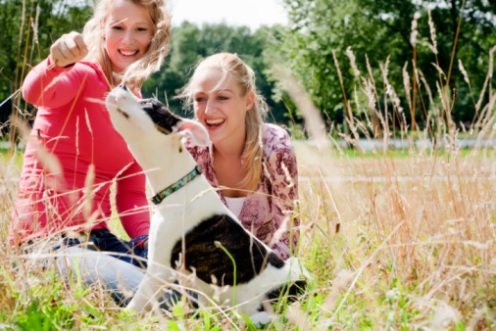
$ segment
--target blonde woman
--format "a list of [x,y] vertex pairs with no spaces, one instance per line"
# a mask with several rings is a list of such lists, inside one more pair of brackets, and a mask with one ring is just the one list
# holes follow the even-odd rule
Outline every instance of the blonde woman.
[[183,90],[180,96],[186,100],[188,105],[192,105],[196,118],[207,128],[212,144],[212,148],[202,148],[189,144],[188,148],[212,185],[219,189],[219,195],[228,208],[237,215],[244,227],[275,250],[285,260],[294,252],[299,238],[299,218],[295,209],[298,199],[298,186],[296,157],[288,133],[278,126],[263,121],[267,106],[263,99],[257,92],[254,71],[234,53],[219,53],[206,58],[198,64],[189,82]]
[[[139,97],[141,84],[152,73],[158,70],[167,53],[170,34],[170,17],[165,0],[101,0],[95,8],[93,17],[86,23],[83,33],[71,32],[60,37],[51,47],[49,56],[30,71],[25,79],[22,90],[24,99],[38,108],[30,138],[24,156],[17,200],[9,235],[12,246],[32,249],[31,244],[43,241],[47,238],[60,238],[61,246],[73,246],[80,243],[78,239],[72,239],[71,233],[86,233],[99,250],[112,252],[118,259],[138,265],[142,260],[133,256],[145,258],[150,219],[145,187],[145,175],[129,151],[122,137],[114,130],[104,103],[106,93],[119,84],[126,83]],[[115,206],[121,223],[131,242],[122,240],[110,232],[108,221],[112,213],[111,186],[115,182]],[[139,273],[134,269],[127,274],[131,280],[130,287],[137,285]],[[107,273],[113,277],[108,283],[125,274],[111,270]],[[107,267],[113,264],[102,257],[99,266]]]

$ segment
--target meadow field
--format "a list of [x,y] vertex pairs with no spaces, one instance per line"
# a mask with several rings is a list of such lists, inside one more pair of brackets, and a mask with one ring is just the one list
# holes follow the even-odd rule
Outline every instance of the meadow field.
[[[460,62],[459,68],[469,86],[474,108],[473,123],[455,123],[451,112],[458,100],[456,90],[450,88],[451,66],[445,73],[436,62],[439,77],[427,77],[415,68],[410,75],[403,66],[404,91],[395,91],[388,81],[388,59],[380,68],[359,73],[351,49],[347,51],[357,84],[353,89],[342,89],[346,128],[323,124],[322,113],[316,109],[296,80],[285,72],[274,70],[274,74],[293,101],[306,126],[304,132],[299,128],[289,128],[294,138],[299,170],[299,211],[301,236],[297,255],[314,277],[305,294],[296,302],[288,303],[282,298],[276,306],[279,318],[263,328],[267,330],[287,331],[362,330],[495,330],[496,323],[496,150],[479,144],[470,149],[458,149],[456,141],[468,137],[481,141],[494,138],[496,133],[496,96],[492,84],[494,77],[493,59],[496,52],[495,46],[489,53],[490,63],[481,91],[472,91],[468,76]],[[22,159],[22,150],[4,148],[0,157],[0,330],[189,330],[193,331],[256,330],[247,318],[214,304],[198,309],[192,317],[181,302],[166,316],[137,316],[118,307],[97,283],[88,289],[79,278],[66,282],[51,268],[43,269],[41,263],[26,259],[20,251],[7,244],[8,225],[15,200]],[[372,137],[383,139],[382,147],[365,151],[356,146],[358,139]],[[417,111],[422,111],[422,124],[411,125],[404,113]],[[409,143],[411,147],[400,150],[392,149],[387,141],[393,137]],[[420,148],[414,144],[417,138],[432,141],[432,148]],[[344,149],[332,138],[348,141],[354,148]],[[339,65],[334,55],[339,81],[343,84]],[[300,140],[305,135],[311,140]]]
[[[295,142],[299,165],[300,215],[302,222],[300,247],[297,254],[314,276],[307,292],[297,303],[279,305],[280,319],[264,328],[268,330],[490,330],[496,328],[496,180],[495,151],[480,148],[469,151],[449,150],[441,152],[422,150],[352,152],[335,148],[319,149],[303,142]],[[42,271],[37,263],[23,260],[20,253],[8,247],[6,237],[20,169],[20,152],[5,151],[1,157],[0,179],[2,183],[0,191],[0,257],[3,262],[0,268],[0,330],[249,330],[255,328],[233,312],[224,312],[215,306],[200,309],[195,317],[185,315],[180,304],[169,317],[134,316],[116,306],[98,285],[88,290],[78,280],[66,284],[52,269]]]

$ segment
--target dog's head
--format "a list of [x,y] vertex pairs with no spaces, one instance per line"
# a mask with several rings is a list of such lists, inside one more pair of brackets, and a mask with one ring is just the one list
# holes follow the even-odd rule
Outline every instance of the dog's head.
[[153,99],[139,99],[133,95],[125,85],[120,85],[112,90],[108,95],[106,99],[106,105],[108,110],[114,127],[121,134],[128,144],[135,142],[137,138],[143,142],[147,138],[158,140],[166,136],[191,136],[197,145],[204,146],[210,144],[207,131],[200,123],[190,120],[182,118],[170,112],[167,107],[157,100]]

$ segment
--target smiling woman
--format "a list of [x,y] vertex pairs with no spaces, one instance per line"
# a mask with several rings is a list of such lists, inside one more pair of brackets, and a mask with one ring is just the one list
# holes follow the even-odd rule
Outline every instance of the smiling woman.
[[180,95],[191,105],[198,120],[207,130],[213,146],[197,146],[189,145],[188,148],[212,186],[220,189],[218,192],[225,205],[238,216],[243,226],[275,251],[282,259],[287,259],[295,252],[299,239],[298,194],[298,180],[296,158],[288,133],[281,127],[264,122],[267,106],[263,98],[256,89],[254,70],[235,54],[229,53],[217,53],[202,60],[196,68],[190,80]]
[[126,0],[115,0],[111,14],[105,21],[104,26],[103,38],[105,42],[105,48],[110,59],[113,71],[117,73],[121,73],[134,62],[138,60],[145,55],[151,43],[153,23],[146,7],[132,3],[130,3]]
[[[24,155],[23,166],[19,182],[19,191],[9,233],[11,246],[32,251],[39,249],[39,242],[56,241],[55,247],[59,253],[67,248],[74,248],[85,241],[91,241],[99,250],[110,252],[111,256],[99,253],[100,264],[88,266],[95,273],[112,277],[100,280],[110,287],[118,285],[113,280],[117,272],[108,272],[97,268],[114,265],[122,276],[131,275],[127,284],[131,290],[139,280],[136,276],[142,272],[134,266],[146,264],[148,235],[150,219],[143,171],[129,151],[122,137],[114,130],[104,103],[105,97],[110,88],[125,81],[138,96],[142,82],[151,73],[158,70],[166,54],[170,33],[170,18],[165,0],[101,0],[95,9],[93,18],[86,23],[83,34],[75,31],[65,34],[52,44],[49,56],[31,70],[24,80],[22,91],[25,100],[37,107],[37,113]],[[112,214],[112,205],[116,208],[121,223],[130,241],[124,241],[111,232],[108,222]],[[112,183],[115,183],[115,197],[110,194]]]

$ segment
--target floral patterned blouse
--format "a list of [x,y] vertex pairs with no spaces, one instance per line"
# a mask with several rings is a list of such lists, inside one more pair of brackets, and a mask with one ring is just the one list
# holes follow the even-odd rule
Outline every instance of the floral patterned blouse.
[[[242,225],[266,244],[274,249],[279,256],[286,260],[294,251],[299,239],[299,219],[296,211],[298,199],[298,179],[296,157],[289,135],[285,130],[275,125],[265,123],[263,127],[263,135],[262,139],[264,152],[263,171],[261,181],[256,191],[248,195],[245,200],[239,216]],[[194,146],[188,141],[186,146],[197,162],[207,179],[214,188],[220,186],[213,166],[213,154],[211,148]],[[220,191],[218,191],[222,201],[227,205],[226,200]]]

